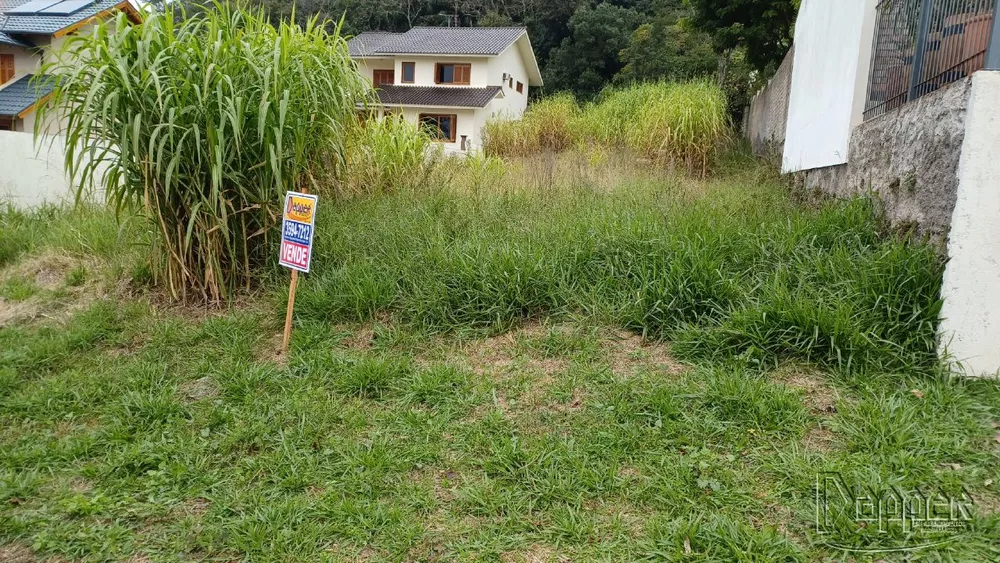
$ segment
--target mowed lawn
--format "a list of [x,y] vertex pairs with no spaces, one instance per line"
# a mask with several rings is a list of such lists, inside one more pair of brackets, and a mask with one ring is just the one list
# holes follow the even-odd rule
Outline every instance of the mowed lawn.
[[[941,263],[931,246],[901,243],[882,227],[867,202],[807,206],[793,201],[775,178],[755,168],[702,183],[663,176],[610,187],[602,181],[545,189],[436,190],[321,205],[316,271],[302,280],[292,350],[278,355],[287,275],[274,268],[254,293],[221,310],[168,304],[147,278],[141,229],[119,226],[105,212],[52,210],[26,215],[6,211],[0,226],[0,511],[0,560],[179,561],[989,561],[1000,559],[1000,390],[995,382],[950,379],[933,359]],[[922,489],[972,497],[972,513],[949,530],[912,532],[836,517],[817,530],[817,477],[829,474],[875,491]]]

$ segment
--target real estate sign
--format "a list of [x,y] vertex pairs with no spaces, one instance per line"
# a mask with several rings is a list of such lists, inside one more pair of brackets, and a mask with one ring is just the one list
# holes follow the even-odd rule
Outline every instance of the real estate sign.
[[317,196],[294,192],[287,192],[285,201],[279,261],[282,266],[305,273],[309,272],[311,261],[316,210],[318,202]]

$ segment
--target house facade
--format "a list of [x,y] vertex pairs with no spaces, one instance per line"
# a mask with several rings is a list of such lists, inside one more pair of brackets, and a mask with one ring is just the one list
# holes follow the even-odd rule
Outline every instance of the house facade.
[[446,152],[470,152],[482,147],[482,129],[489,119],[520,119],[526,109],[530,89],[542,86],[542,79],[526,30],[518,27],[492,28],[451,28],[417,27],[405,33],[366,32],[349,41],[350,53],[362,74],[372,82],[378,101],[377,114],[400,113],[410,122],[424,124],[444,146]]
[[96,22],[113,16],[118,11],[126,12],[133,21],[140,22],[140,15],[128,1],[116,0],[0,0],[0,131],[13,131],[30,132],[34,130],[35,108],[52,91],[52,85],[38,75],[42,65],[53,60],[67,37],[79,33],[86,33]]

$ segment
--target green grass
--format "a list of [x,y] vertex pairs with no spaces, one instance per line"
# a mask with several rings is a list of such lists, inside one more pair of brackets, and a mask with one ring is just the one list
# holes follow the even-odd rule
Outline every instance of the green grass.
[[[164,307],[154,291],[145,297],[92,291],[91,279],[137,270],[117,253],[134,247],[109,229],[89,245],[119,250],[66,271],[64,285],[79,293],[79,308],[0,324],[0,559],[20,556],[77,560],[416,561],[997,561],[1000,392],[995,382],[958,380],[944,375],[931,356],[941,263],[929,249],[888,240],[864,201],[800,209],[767,174],[741,163],[742,170],[705,183],[669,178],[610,188],[399,193],[321,207],[316,272],[302,279],[291,353],[275,358],[286,275],[274,273],[254,298],[223,312]],[[828,536],[816,533],[814,491],[817,475],[828,471],[873,488],[967,490],[977,504],[972,521],[949,533],[878,531],[846,518],[835,520]],[[31,254],[10,253],[4,272],[19,272],[36,253],[70,254],[76,236],[35,236],[29,214],[6,217],[3,234],[32,241]],[[107,220],[93,209],[87,218],[50,210],[54,232]],[[922,545],[935,544],[912,552],[860,553],[853,549]]]
[[703,183],[651,181],[600,192],[581,189],[560,193],[534,191],[455,197],[450,191],[413,196],[410,192],[320,209],[316,272],[299,292],[300,316],[316,322],[365,321],[384,313],[432,331],[505,330],[531,316],[580,314],[604,324],[632,328],[652,338],[673,340],[686,356],[774,363],[790,357],[848,370],[932,368],[942,264],[931,248],[884,238],[872,206],[862,200],[831,204],[814,211],[794,206],[771,179],[748,174]]

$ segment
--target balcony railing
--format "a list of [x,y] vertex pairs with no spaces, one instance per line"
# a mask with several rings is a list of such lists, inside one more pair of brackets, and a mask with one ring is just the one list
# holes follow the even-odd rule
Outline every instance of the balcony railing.
[[865,120],[880,116],[906,103],[970,75],[984,67],[991,40],[1000,40],[993,31],[995,14],[1000,0],[884,0],[878,3],[867,98],[864,116]]

